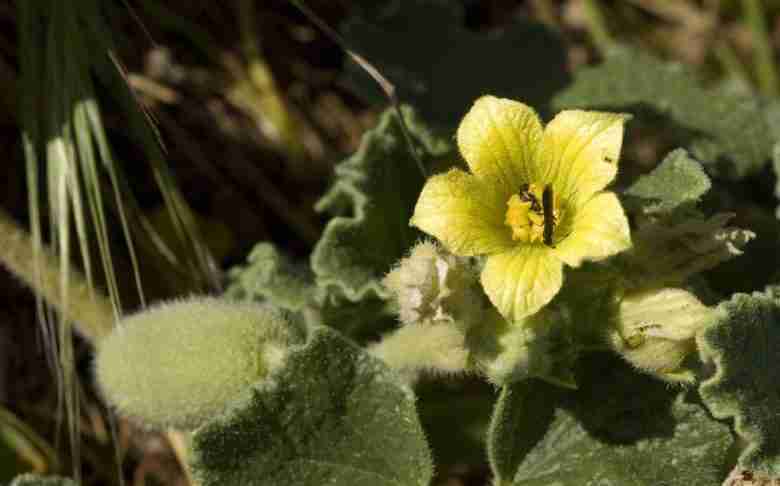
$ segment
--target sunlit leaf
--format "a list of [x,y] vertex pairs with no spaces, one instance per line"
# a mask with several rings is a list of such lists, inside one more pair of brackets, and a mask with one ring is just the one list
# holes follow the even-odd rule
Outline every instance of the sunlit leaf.
[[663,62],[646,53],[628,48],[617,48],[608,53],[604,62],[598,66],[583,68],[576,73],[574,81],[554,99],[556,109],[575,108],[601,109],[635,113],[639,119],[657,123],[666,129],[672,141],[690,150],[694,157],[708,165],[708,170],[729,177],[738,178],[753,174],[762,168],[769,159],[773,141],[760,105],[756,99],[720,89],[706,89],[682,65]]
[[334,332],[322,327],[314,327],[306,345],[289,357],[288,365],[276,375],[272,384],[257,384],[223,416],[216,417],[196,431],[193,437],[193,473],[200,486],[242,485],[247,486],[295,484],[300,486],[331,484],[350,486],[427,486],[433,474],[429,451],[417,416],[413,394],[386,366]]

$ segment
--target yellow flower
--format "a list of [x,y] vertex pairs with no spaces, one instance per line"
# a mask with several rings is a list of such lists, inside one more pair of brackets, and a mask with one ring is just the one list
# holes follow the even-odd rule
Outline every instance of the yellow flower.
[[458,146],[472,173],[456,169],[431,177],[422,190],[410,223],[440,240],[452,253],[463,256],[489,255],[480,278],[487,296],[505,317],[517,321],[536,312],[557,294],[563,282],[562,264],[577,267],[585,260],[599,260],[627,249],[631,244],[628,222],[616,194],[602,191],[615,177],[627,115],[574,110],[561,112],[544,129],[535,110],[519,102],[485,95],[476,101],[457,131]]

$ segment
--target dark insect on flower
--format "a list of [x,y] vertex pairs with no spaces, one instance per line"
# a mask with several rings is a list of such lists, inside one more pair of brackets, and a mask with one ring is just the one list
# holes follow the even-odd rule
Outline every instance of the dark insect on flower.
[[553,188],[551,184],[549,184],[544,187],[542,198],[542,203],[544,214],[544,221],[543,240],[544,244],[550,247],[553,247],[553,232],[556,222],[554,212],[554,199]]

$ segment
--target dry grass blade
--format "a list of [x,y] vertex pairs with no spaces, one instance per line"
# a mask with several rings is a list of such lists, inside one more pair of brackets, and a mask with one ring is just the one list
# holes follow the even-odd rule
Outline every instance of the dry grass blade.
[[[70,2],[19,2],[18,7],[20,39],[22,140],[26,159],[32,244],[8,216],[0,213],[0,223],[9,242],[0,260],[35,291],[41,326],[57,379],[64,415],[67,420],[74,474],[79,480],[79,407],[72,338],[74,328],[93,342],[107,333],[122,314],[119,284],[114,268],[115,248],[111,240],[111,209],[119,226],[133,270],[136,289],[143,306],[144,296],[132,230],[147,231],[174,266],[187,268],[188,290],[218,288],[218,272],[208,249],[202,244],[194,218],[176,187],[166,166],[160,140],[144,109],[138,104],[113,53],[111,29],[107,27],[104,9],[112,7],[93,0]],[[144,217],[112,151],[97,97],[98,81],[128,119],[130,134],[143,148],[167,207],[183,253],[171,251]],[[85,275],[71,266],[74,244],[78,249]],[[109,300],[94,290],[98,275],[105,284]],[[45,310],[44,301],[55,310]],[[47,233],[50,245],[43,244]]]

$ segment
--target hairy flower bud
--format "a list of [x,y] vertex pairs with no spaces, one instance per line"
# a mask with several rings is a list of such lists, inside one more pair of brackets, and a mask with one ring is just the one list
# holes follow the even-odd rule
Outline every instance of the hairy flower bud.
[[433,242],[420,242],[412,249],[409,256],[401,260],[398,264],[385,278],[383,283],[398,299],[400,319],[403,324],[427,323],[432,324],[454,323],[466,327],[478,322],[485,307],[476,272],[472,268],[467,259],[450,254]]
[[682,289],[670,288],[664,288],[634,293],[623,298],[620,304],[614,328],[610,335],[610,343],[612,348],[638,369],[654,375],[666,381],[682,383],[691,382],[693,378],[692,371],[684,366],[685,358],[695,351],[695,337],[716,315],[716,311],[704,305],[692,294]]
[[245,390],[258,381],[270,379],[274,372],[283,366],[291,346],[303,340],[302,333],[285,319],[280,312],[264,305],[234,302],[213,298],[193,298],[156,306],[124,319],[111,335],[98,343],[95,370],[97,381],[105,397],[122,414],[139,419],[144,423],[156,428],[170,427],[192,429],[221,412]]

